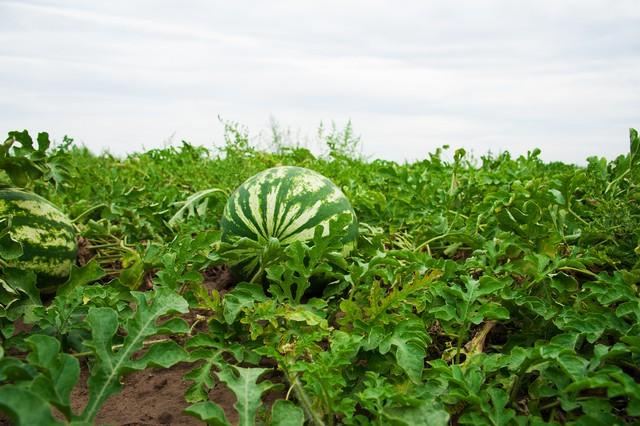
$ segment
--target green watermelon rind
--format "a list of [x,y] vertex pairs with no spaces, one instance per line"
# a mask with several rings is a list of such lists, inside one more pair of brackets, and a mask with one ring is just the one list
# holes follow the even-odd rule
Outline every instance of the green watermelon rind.
[[0,218],[11,217],[11,226],[9,233],[13,239],[22,245],[23,253],[19,258],[7,262],[8,266],[20,269],[34,271],[38,277],[39,284],[46,285],[63,281],[68,277],[77,255],[77,246],[75,229],[68,217],[47,200],[35,194],[16,189],[1,189],[0,194]]
[[342,214],[349,214],[352,220],[344,232],[343,242],[346,248],[353,248],[358,234],[358,225],[355,213],[348,199],[336,185],[323,175],[306,168],[291,166],[280,166],[265,170],[248,179],[231,194],[226,205],[221,219],[222,241],[230,242],[234,239],[245,237],[258,242],[265,242],[271,237],[275,237],[283,244],[289,244],[295,241],[307,241],[312,239],[317,226],[323,226],[323,235],[328,235],[330,222]]

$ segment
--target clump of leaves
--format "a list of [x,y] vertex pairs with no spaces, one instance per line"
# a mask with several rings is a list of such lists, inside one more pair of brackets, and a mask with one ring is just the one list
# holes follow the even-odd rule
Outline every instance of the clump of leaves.
[[51,182],[57,186],[70,177],[68,156],[66,154],[66,149],[72,141],[67,138],[59,148],[50,151],[51,143],[48,133],[42,132],[38,134],[35,145],[27,130],[9,132],[8,136],[0,147],[0,170],[4,171],[12,184],[20,188],[32,187],[39,180]]
[[[17,424],[62,424],[52,419],[50,406],[55,406],[71,424],[91,424],[99,409],[109,397],[121,389],[120,379],[126,374],[153,366],[166,368],[186,359],[186,352],[173,340],[165,340],[146,345],[150,338],[158,334],[168,333],[172,334],[189,332],[188,325],[179,318],[166,320],[166,316],[173,313],[183,313],[187,311],[187,301],[166,288],[146,293],[132,293],[137,306],[131,314],[123,314],[110,307],[90,307],[85,319],[90,330],[90,339],[84,342],[87,352],[73,355],[62,352],[60,342],[53,337],[41,334],[33,334],[24,340],[29,352],[25,361],[12,357],[0,358],[0,380],[4,383],[0,388],[0,407],[8,413]],[[80,370],[78,356],[91,356],[90,376],[88,380],[89,399],[82,413],[76,414],[71,410],[70,393],[79,378]],[[115,336],[120,326],[127,335],[123,338]],[[146,353],[141,357],[133,356],[146,346]],[[161,317],[165,320],[160,324],[156,324]]]
[[[225,146],[218,154],[187,144],[118,158],[73,147],[67,150],[71,167],[79,170],[54,195],[57,202],[69,210],[95,259],[75,271],[53,300],[42,303],[30,274],[6,268],[2,277],[4,315],[0,353],[0,408],[24,424],[53,424],[50,407],[55,407],[69,423],[86,424],[109,395],[118,392],[121,375],[152,365],[168,366],[181,360],[192,363],[185,399],[189,413],[211,424],[227,424],[234,409],[242,424],[397,424],[401,425],[488,424],[621,424],[640,420],[640,296],[640,201],[638,197],[640,146],[637,132],[631,131],[630,152],[611,161],[591,157],[585,167],[541,161],[539,149],[517,158],[508,153],[472,158],[463,150],[454,150],[452,162],[444,159],[445,146],[420,161],[401,165],[386,160],[364,161],[353,154],[358,140],[350,128],[325,135],[330,152],[317,158],[301,148],[284,149],[281,139],[274,141],[278,152],[264,152],[252,146],[245,128],[228,122]],[[349,196],[361,224],[358,248],[345,257],[340,239],[315,234],[312,240],[283,246],[277,241],[220,243],[219,221],[223,197],[253,173],[280,164],[309,166],[331,178]],[[68,391],[77,378],[76,358],[87,356],[91,365],[90,402],[82,413],[70,412]],[[6,153],[26,156],[43,173],[30,185],[44,190],[47,173],[33,143],[31,155],[17,133]],[[236,406],[225,411],[208,397],[211,388],[223,385],[237,396]],[[245,269],[244,281],[211,282],[210,272],[226,265]],[[0,255],[10,258],[20,251],[7,235],[8,220],[0,224]],[[31,333],[16,333],[16,320],[32,324]],[[175,340],[155,342],[158,334],[185,336]],[[191,325],[178,317],[188,310],[196,319]],[[30,179],[41,172],[22,173]],[[142,359],[130,356],[141,349]],[[54,381],[63,372],[68,380]]]

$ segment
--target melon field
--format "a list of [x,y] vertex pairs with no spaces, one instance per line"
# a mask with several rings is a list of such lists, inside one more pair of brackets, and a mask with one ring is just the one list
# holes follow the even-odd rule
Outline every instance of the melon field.
[[92,153],[68,137],[53,145],[46,133],[11,132],[0,147],[0,193],[24,194],[31,202],[14,202],[15,195],[0,197],[0,424],[31,425],[447,425],[616,425],[640,423],[640,138],[631,129],[629,152],[615,159],[587,158],[583,166],[541,161],[538,149],[520,157],[504,153],[475,157],[460,149],[444,147],[408,164],[360,158],[351,128],[324,134],[325,153],[274,143],[270,149],[256,149],[241,127],[228,123],[223,147],[207,149],[187,143],[120,157]]

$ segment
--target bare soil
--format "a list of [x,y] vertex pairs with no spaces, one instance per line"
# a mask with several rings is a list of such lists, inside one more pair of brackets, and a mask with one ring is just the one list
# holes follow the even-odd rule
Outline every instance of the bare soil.
[[[121,392],[112,396],[100,410],[95,420],[96,425],[126,425],[130,426],[155,425],[200,425],[205,424],[182,412],[189,404],[184,401],[184,392],[189,388],[189,383],[182,378],[193,366],[186,364],[180,364],[168,369],[149,369],[126,376],[123,381],[123,388]],[[72,392],[72,407],[75,413],[80,413],[88,401],[89,395],[86,383],[88,376],[88,369],[84,365],[78,386]],[[232,412],[235,398],[228,388],[218,390],[217,394],[212,391],[213,400],[223,406],[226,412]]]
[[[187,364],[179,364],[169,369],[150,369],[130,374],[123,379],[123,388],[121,392],[110,397],[100,410],[93,424],[98,425],[138,426],[157,425],[174,425],[178,426],[197,425],[203,425],[204,423],[182,412],[190,405],[184,400],[184,393],[191,384],[182,378],[194,366]],[[222,382],[209,392],[210,400],[219,404],[224,410],[229,420],[233,423],[237,422],[237,416],[233,407],[235,396]],[[77,414],[81,413],[88,401],[89,395],[87,384],[87,380],[89,373],[87,366],[83,362],[80,380],[72,392],[71,397],[73,411]],[[12,425],[10,419],[0,413],[0,425]],[[63,417],[58,413],[57,417],[61,420]]]

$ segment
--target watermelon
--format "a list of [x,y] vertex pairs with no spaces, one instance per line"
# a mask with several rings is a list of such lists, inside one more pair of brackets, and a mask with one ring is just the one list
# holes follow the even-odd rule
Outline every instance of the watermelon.
[[340,215],[347,214],[351,219],[346,227],[341,230],[341,240],[345,244],[343,252],[348,252],[355,244],[358,232],[358,226],[355,213],[349,201],[340,189],[327,178],[316,172],[305,168],[289,166],[281,166],[268,169],[255,175],[247,180],[236,189],[229,198],[224,210],[221,222],[222,240],[228,242],[238,238],[245,237],[258,242],[266,242],[272,237],[277,238],[281,244],[287,245],[295,241],[307,241],[313,238],[316,226],[322,226],[324,237],[330,232],[329,223]]
[[67,278],[76,259],[77,245],[73,224],[63,213],[47,200],[35,194],[15,189],[1,189],[0,194],[0,218],[11,218],[10,237],[22,245],[23,253],[18,259],[8,261],[8,266],[35,272],[38,278],[38,284],[42,287],[47,287],[58,284]]

